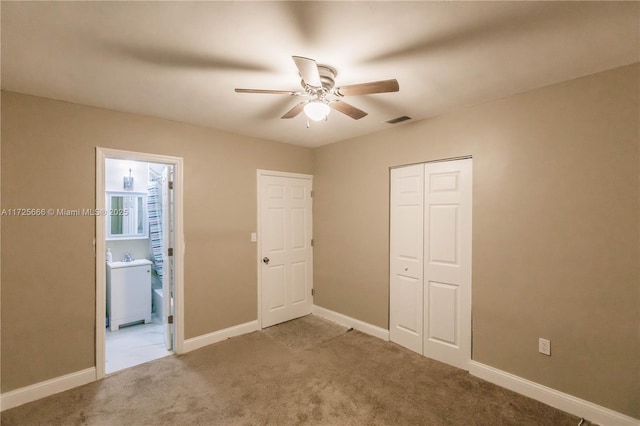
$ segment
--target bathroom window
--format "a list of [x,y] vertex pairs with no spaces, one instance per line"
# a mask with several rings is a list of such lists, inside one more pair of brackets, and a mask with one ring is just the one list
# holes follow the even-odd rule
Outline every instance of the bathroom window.
[[108,240],[121,239],[137,239],[148,238],[148,223],[147,204],[146,200],[147,196],[145,193],[117,192],[107,192],[106,207],[107,205],[106,235]]

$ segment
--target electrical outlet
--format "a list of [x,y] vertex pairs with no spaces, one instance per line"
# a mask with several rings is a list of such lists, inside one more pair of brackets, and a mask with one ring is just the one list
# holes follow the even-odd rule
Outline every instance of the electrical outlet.
[[551,354],[550,344],[550,340],[542,338],[539,338],[539,352],[546,355],[550,356]]

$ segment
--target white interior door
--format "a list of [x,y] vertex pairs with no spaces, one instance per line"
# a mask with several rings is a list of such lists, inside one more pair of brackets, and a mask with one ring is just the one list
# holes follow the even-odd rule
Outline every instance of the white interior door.
[[169,321],[169,317],[173,318],[173,272],[172,257],[168,255],[168,250],[172,245],[172,228],[171,224],[172,218],[172,200],[170,187],[171,175],[170,171],[171,165],[164,168],[162,176],[162,215],[163,263],[162,286],[163,295],[162,300],[163,323],[164,327],[164,339],[167,350],[173,350],[173,321]]
[[471,261],[472,159],[458,160],[425,164],[425,197],[424,220],[425,228],[424,263],[424,343],[423,350],[425,356],[468,370],[468,363],[471,357]]
[[309,314],[313,307],[312,294],[312,201],[311,197],[312,183],[312,176],[291,174],[273,175],[263,173],[258,175],[259,204],[260,262],[260,288],[261,324],[263,328]]
[[424,164],[391,169],[390,218],[390,306],[390,340],[422,354],[423,334],[423,217],[424,183]]

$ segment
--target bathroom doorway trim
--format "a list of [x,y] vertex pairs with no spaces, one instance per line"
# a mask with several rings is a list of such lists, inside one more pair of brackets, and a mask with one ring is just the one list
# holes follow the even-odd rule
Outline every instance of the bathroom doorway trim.
[[[105,174],[106,158],[156,163],[174,165],[174,179],[173,183],[174,197],[174,334],[173,351],[177,354],[184,353],[184,240],[183,207],[183,158],[177,157],[96,147],[96,211],[104,211],[106,207],[104,194],[106,189]],[[106,330],[105,326],[106,304],[106,274],[105,253],[106,249],[105,234],[105,216],[96,214],[96,230],[94,243],[96,259],[96,350],[95,354],[96,370],[96,380],[104,378],[106,363]]]

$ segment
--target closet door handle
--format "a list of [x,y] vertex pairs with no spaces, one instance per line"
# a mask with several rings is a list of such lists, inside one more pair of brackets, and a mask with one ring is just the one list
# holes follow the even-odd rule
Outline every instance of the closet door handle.
[[264,257],[262,261],[263,261],[263,263],[267,264],[267,266],[270,260],[268,257]]

